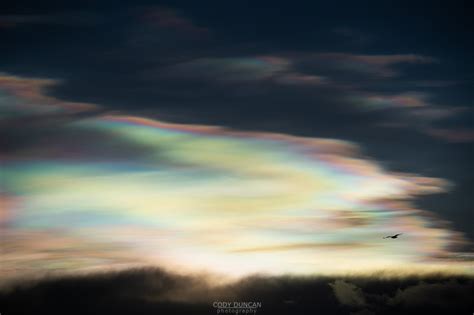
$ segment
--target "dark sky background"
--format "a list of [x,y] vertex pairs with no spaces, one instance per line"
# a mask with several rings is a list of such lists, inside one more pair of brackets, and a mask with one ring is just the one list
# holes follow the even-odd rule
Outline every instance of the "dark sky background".
[[421,198],[416,202],[423,208],[434,212],[453,223],[455,228],[474,238],[472,206],[474,200],[473,101],[472,14],[465,1],[289,1],[282,2],[222,1],[6,1],[0,4],[0,72],[23,76],[61,79],[62,83],[49,91],[51,95],[68,100],[101,104],[104,110],[158,118],[168,121],[218,125],[241,129],[281,132],[305,136],[334,138],[353,141],[361,146],[365,154],[377,160],[390,170],[408,172],[447,179],[455,185],[450,192]]

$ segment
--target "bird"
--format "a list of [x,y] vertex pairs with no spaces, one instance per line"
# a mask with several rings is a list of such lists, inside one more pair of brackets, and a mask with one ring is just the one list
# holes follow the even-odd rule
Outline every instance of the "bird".
[[399,235],[402,235],[402,233],[397,233],[399,234],[391,235],[383,237],[384,239],[389,238],[395,239],[398,238]]

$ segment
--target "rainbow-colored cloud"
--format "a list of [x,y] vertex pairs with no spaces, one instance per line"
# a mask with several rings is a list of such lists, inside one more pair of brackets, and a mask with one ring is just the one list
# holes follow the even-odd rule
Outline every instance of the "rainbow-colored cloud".
[[[58,126],[58,133],[70,128],[75,131],[67,139],[43,141],[36,154],[23,155],[14,152],[6,156],[3,164],[2,231],[6,248],[2,255],[2,275],[15,276],[26,272],[59,271],[75,272],[81,270],[118,268],[139,264],[148,264],[189,271],[203,270],[235,275],[242,275],[256,272],[312,274],[345,273],[363,273],[381,269],[400,270],[433,269],[454,272],[471,272],[470,262],[465,259],[471,253],[458,253],[455,247],[465,242],[462,235],[450,229],[431,214],[414,207],[410,200],[418,195],[444,192],[450,185],[444,180],[387,171],[376,162],[362,155],[357,145],[342,140],[297,137],[283,134],[256,132],[244,132],[217,127],[166,123],[161,121],[123,115],[101,115],[69,121],[66,126]],[[110,146],[106,139],[125,144],[118,149],[145,148],[140,152],[130,152],[126,155],[108,159],[96,155],[89,147]],[[392,233],[405,233],[399,240],[386,240],[381,237]],[[107,134],[106,138],[84,138],[91,134]],[[55,148],[54,154],[44,155],[50,148]],[[24,96],[16,94],[19,103]],[[62,147],[69,152],[56,151]]]

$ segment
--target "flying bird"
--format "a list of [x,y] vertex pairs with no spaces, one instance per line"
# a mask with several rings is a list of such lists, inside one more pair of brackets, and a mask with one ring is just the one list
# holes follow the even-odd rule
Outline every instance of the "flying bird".
[[395,239],[398,238],[399,235],[402,235],[402,233],[397,233],[399,234],[391,235],[383,237],[384,239],[389,238]]

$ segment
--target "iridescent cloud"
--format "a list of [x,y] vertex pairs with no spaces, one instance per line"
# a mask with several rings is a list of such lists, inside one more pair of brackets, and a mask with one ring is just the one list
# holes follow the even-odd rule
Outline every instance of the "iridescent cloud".
[[402,94],[390,95],[386,96],[380,95],[370,95],[360,100],[360,103],[370,108],[377,109],[382,108],[399,107],[410,108],[425,107],[430,105],[426,102],[427,96],[426,94],[418,93],[400,93]]
[[96,105],[88,103],[70,102],[64,101],[45,94],[48,89],[53,87],[59,82],[56,80],[40,78],[26,78],[0,73],[0,118],[15,116],[42,114],[47,114],[64,112],[71,113],[96,109]]
[[325,53],[313,55],[314,60],[322,61],[338,69],[357,73],[374,75],[382,77],[394,77],[398,75],[398,73],[394,68],[396,65],[405,63],[412,64],[423,64],[436,62],[436,59],[427,56],[412,54],[375,55],[361,55],[345,53]]
[[187,78],[204,79],[202,78],[231,81],[250,80],[256,80],[267,79],[282,71],[286,70],[288,66],[288,61],[280,58],[253,58],[249,57],[247,58],[205,58],[194,60],[176,65],[171,68],[168,74],[180,77]]
[[320,84],[324,82],[324,78],[320,76],[301,73],[294,69],[292,59],[283,57],[262,55],[264,56],[256,56],[228,58],[204,58],[178,64],[169,68],[165,73],[167,76],[191,79],[201,79],[215,80],[219,82],[229,82],[270,80],[279,84],[302,85],[307,85]]
[[[443,180],[416,175],[390,172],[362,154],[356,144],[340,140],[298,137],[284,134],[256,132],[245,132],[210,126],[176,124],[125,115],[102,115],[69,122],[68,126],[88,140],[79,142],[73,138],[59,141],[76,141],[75,151],[68,154],[30,155],[19,158],[14,152],[3,162],[2,185],[2,234],[7,248],[2,264],[2,277],[54,271],[77,272],[81,270],[119,268],[140,264],[157,265],[177,270],[218,272],[233,275],[243,275],[255,272],[313,274],[342,273],[363,273],[383,269],[406,271],[421,269],[451,272],[472,272],[469,261],[457,259],[458,246],[465,243],[462,235],[452,230],[434,216],[415,207],[410,201],[418,195],[442,192],[449,188],[449,183]],[[120,150],[146,149],[112,159],[97,158],[95,150],[88,150],[89,146],[105,145],[105,138],[87,136],[103,133],[131,146],[121,146]],[[403,237],[395,241],[382,239],[388,233],[404,233]],[[42,150],[47,151],[56,146],[52,141],[44,143]],[[19,93],[12,95],[19,103],[28,98]]]

